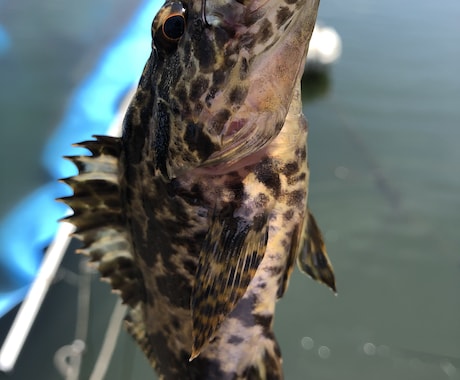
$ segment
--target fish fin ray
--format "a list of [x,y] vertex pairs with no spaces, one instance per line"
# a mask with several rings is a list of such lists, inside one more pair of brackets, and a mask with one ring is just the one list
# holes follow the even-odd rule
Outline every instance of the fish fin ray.
[[266,214],[254,217],[252,222],[240,217],[229,216],[225,212],[215,216],[204,242],[200,253],[198,267],[192,294],[191,302],[193,326],[193,344],[191,360],[198,355],[201,350],[213,336],[227,315],[233,310],[237,303],[243,296],[259,265],[264,255],[268,237],[268,218]]
[[302,242],[297,258],[297,262],[299,269],[317,281],[326,285],[336,293],[336,289],[335,278],[333,268],[329,259],[321,232],[311,212],[308,210],[304,223]]
[[299,252],[302,236],[302,226],[297,225],[294,230],[292,235],[291,246],[289,252],[288,258],[281,283],[278,289],[277,298],[282,298],[288,286],[290,277],[292,273],[293,267]]
[[77,166],[79,173],[75,176],[61,180],[71,187],[74,193],[72,196],[58,199],[68,205],[73,211],[73,215],[67,216],[64,220],[73,224],[76,228],[73,235],[83,242],[83,247],[76,251],[87,255],[101,273],[103,279],[107,279],[115,291],[120,292],[124,303],[134,307],[143,298],[144,290],[141,273],[135,264],[131,253],[132,249],[127,228],[124,221],[121,199],[118,162],[121,151],[121,142],[120,138],[104,136],[95,136],[96,140],[83,142],[75,145],[86,148],[91,152],[92,156],[77,156],[65,157]]
[[130,309],[125,319],[125,324],[126,328],[129,333],[133,338],[141,349],[147,358],[150,363],[150,365],[158,371],[159,369],[156,362],[154,354],[153,348],[149,340],[146,326],[144,322],[142,304],[138,303],[135,308]]

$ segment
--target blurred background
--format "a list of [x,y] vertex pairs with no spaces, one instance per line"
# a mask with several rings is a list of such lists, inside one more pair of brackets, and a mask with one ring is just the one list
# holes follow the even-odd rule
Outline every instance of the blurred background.
[[[309,121],[309,152],[311,175],[309,204],[324,234],[337,279],[338,296],[295,271],[288,292],[277,306],[276,333],[283,352],[286,379],[345,380],[368,379],[425,380],[460,379],[460,74],[460,1],[450,0],[440,2],[387,0],[323,0],[317,20],[335,28],[342,39],[342,56],[330,68],[303,77],[304,111]],[[63,117],[73,91],[93,70],[108,45],[113,42],[131,19],[140,1],[105,0],[72,2],[67,0],[0,0],[0,220],[34,189],[50,180],[41,162],[43,147]],[[9,374],[0,374],[0,379],[25,380],[63,380],[52,361],[56,351],[74,340],[77,320],[78,276],[80,258],[69,251],[46,298],[14,371]],[[90,276],[91,293],[87,348],[83,359],[80,379],[88,379],[100,349],[116,297],[109,295],[109,286]],[[106,378],[115,380],[156,378],[126,333],[122,331]],[[16,312],[17,307],[0,319],[0,346],[4,339]]]

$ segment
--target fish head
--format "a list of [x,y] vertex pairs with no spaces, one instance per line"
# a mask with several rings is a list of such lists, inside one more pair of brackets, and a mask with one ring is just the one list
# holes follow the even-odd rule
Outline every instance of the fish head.
[[229,167],[263,149],[281,130],[296,86],[302,73],[309,40],[314,26],[319,0],[183,0],[179,1],[167,1],[158,12],[152,24],[152,52],[143,73],[137,93],[125,120],[125,139],[138,141],[144,151],[144,159],[151,156],[156,173],[168,179],[176,177],[185,171],[199,167],[206,168]]

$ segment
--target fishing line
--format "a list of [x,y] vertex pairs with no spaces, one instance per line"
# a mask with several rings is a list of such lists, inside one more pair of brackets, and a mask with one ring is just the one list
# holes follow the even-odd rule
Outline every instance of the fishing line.
[[[82,359],[86,346],[90,314],[91,286],[92,276],[95,272],[89,267],[87,259],[82,259],[79,264],[78,286],[77,303],[77,316],[75,332],[75,339],[70,345],[66,345],[57,350],[54,356],[54,364],[61,375],[67,380],[78,380],[82,363]],[[63,274],[74,282],[74,273],[67,271]]]
[[367,163],[370,173],[373,177],[377,189],[393,208],[396,211],[400,210],[401,206],[401,195],[384,172],[382,167],[361,136],[354,130],[353,125],[346,113],[335,99],[333,95],[329,98],[331,107],[334,109],[336,114],[340,120],[344,131],[346,132],[350,140],[358,152],[364,157],[363,161]]
[[105,376],[116,346],[121,327],[127,311],[127,306],[123,304],[121,298],[119,298],[116,303],[114,310],[111,316],[105,336],[104,341],[92,373],[89,380],[102,380]]

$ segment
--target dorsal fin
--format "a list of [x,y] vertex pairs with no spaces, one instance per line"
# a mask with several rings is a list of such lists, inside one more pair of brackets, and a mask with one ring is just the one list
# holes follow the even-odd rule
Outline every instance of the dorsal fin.
[[83,247],[77,251],[90,257],[91,261],[95,263],[103,278],[109,282],[114,290],[120,291],[123,302],[133,307],[143,299],[144,293],[142,276],[133,259],[131,246],[122,207],[121,192],[119,178],[119,159],[121,151],[121,139],[107,136],[94,136],[96,140],[83,142],[75,145],[89,150],[93,156],[79,156],[65,157],[77,166],[80,174],[61,180],[72,188],[74,192],[73,196],[59,198],[73,209],[74,214],[63,219],[75,225],[76,229],[73,235],[83,241]]

